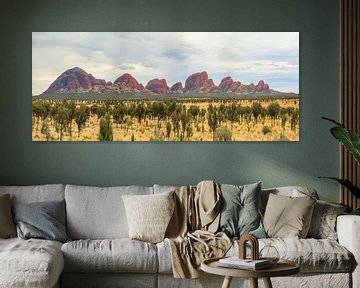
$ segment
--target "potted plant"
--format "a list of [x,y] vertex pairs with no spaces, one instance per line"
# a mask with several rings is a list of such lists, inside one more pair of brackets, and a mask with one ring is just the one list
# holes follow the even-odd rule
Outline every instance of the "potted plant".
[[[360,165],[360,136],[354,132],[349,130],[342,124],[332,119],[325,117],[321,118],[336,124],[336,126],[330,129],[331,134],[341,143],[350,151],[358,165]],[[321,178],[325,178],[333,180],[338,182],[353,194],[357,199],[360,198],[360,188],[355,185],[347,179],[343,179],[334,177],[318,177]],[[360,206],[352,210],[351,214],[360,215]]]

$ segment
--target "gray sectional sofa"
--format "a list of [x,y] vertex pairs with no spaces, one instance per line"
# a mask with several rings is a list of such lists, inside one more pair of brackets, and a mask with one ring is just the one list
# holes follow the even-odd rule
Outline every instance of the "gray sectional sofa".
[[[214,275],[205,275],[198,279],[176,279],[172,278],[171,251],[166,241],[154,244],[129,239],[127,220],[122,195],[137,195],[161,193],[173,189],[173,187],[155,185],[151,187],[134,186],[105,188],[69,185],[40,185],[36,186],[0,186],[0,195],[10,194],[12,204],[36,202],[66,200],[66,222],[67,234],[73,240],[64,244],[54,241],[36,239],[22,240],[17,238],[0,239],[0,288],[21,287],[108,287],[220,287],[224,278]],[[274,287],[360,287],[360,271],[356,263],[360,261],[360,216],[342,215],[337,218],[338,241],[327,239],[314,239],[274,238],[260,239],[260,247],[271,244],[277,248],[281,257],[296,261],[301,265],[301,273],[294,276],[276,278],[272,279]],[[266,205],[266,196],[269,192],[285,195],[292,195],[294,190],[290,187],[263,190],[263,200]],[[238,284],[250,285],[249,281],[242,279],[234,279],[233,288]],[[236,241],[227,255],[236,255],[238,250]]]

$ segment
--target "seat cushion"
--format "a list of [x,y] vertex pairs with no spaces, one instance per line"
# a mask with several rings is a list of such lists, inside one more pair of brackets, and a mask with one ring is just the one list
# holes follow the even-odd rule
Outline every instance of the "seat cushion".
[[[350,272],[354,264],[354,259],[352,254],[343,246],[342,246],[336,241],[328,239],[315,239],[309,238],[305,239],[293,238],[269,238],[265,239],[259,239],[259,251],[266,245],[275,247],[278,252],[281,259],[285,259],[296,262],[300,265],[302,273],[317,273],[338,272],[336,273],[345,272]],[[236,241],[228,253],[228,256],[233,256],[237,254],[238,248],[237,242]],[[276,255],[268,255],[272,257]]]
[[54,286],[63,270],[64,264],[64,260],[61,251],[61,243],[54,241],[36,239],[24,240],[16,238],[9,239],[0,239],[0,286],[3,287],[47,287],[46,288]]
[[122,198],[123,195],[146,195],[153,194],[153,187],[133,186],[103,187],[66,185],[65,190],[66,209],[67,221],[67,232],[69,237],[74,240],[81,239],[112,239],[129,238],[128,227],[125,209]]
[[[259,246],[260,250],[266,245],[270,245],[275,247],[279,253],[281,259],[285,259],[293,261],[301,265],[301,273],[326,273],[330,272],[338,273],[343,272],[345,273],[350,272],[354,264],[353,256],[349,251],[334,240],[326,239],[308,239],[288,238],[284,239],[276,238],[270,238],[266,239],[259,239]],[[172,273],[171,256],[171,249],[166,241],[157,244],[159,264],[159,273],[164,274]],[[238,243],[236,240],[227,254],[227,256],[233,256],[238,255]]]
[[64,244],[61,249],[63,253],[65,262],[65,272],[121,272],[144,273],[156,273],[158,268],[156,247],[154,244],[123,238],[125,239],[85,240],[72,241]]

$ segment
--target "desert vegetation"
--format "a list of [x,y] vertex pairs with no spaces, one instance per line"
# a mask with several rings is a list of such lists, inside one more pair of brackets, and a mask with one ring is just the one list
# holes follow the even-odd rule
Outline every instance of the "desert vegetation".
[[271,99],[200,99],[178,98],[180,99],[160,100],[125,99],[121,100],[90,100],[38,99],[32,101],[32,140],[37,141],[295,141],[299,140],[299,98]]

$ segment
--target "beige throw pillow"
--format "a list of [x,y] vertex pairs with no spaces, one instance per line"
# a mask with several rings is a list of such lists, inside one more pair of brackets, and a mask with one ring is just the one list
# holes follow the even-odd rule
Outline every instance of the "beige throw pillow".
[[298,237],[301,238],[306,238],[309,228],[314,207],[316,200],[310,197],[292,197],[270,194],[269,199],[267,204],[263,221],[264,227],[269,237],[288,238]]
[[164,238],[167,227],[174,211],[175,203],[173,196],[174,191],[152,195],[126,195],[122,196],[126,212],[129,229],[129,238],[154,243],[161,242]]
[[17,236],[16,231],[15,225],[13,221],[11,210],[10,198],[11,197],[7,194],[0,196],[0,238],[12,238]]

